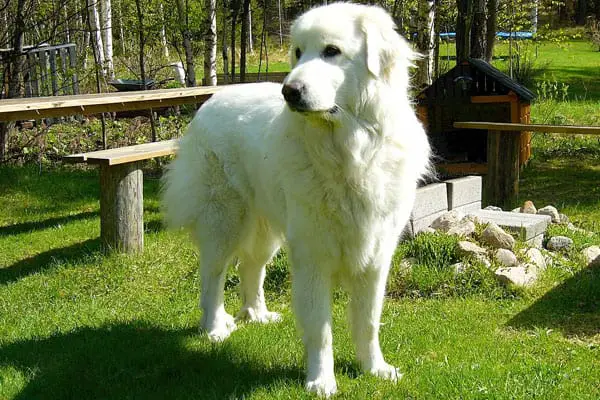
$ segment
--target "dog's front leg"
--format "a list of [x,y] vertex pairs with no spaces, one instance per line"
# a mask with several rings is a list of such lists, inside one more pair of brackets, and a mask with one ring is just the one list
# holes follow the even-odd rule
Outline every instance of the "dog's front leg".
[[348,282],[350,290],[349,316],[352,335],[355,345],[357,358],[363,370],[368,373],[389,380],[396,381],[402,377],[398,369],[386,362],[380,348],[379,339],[379,332],[380,320],[384,298],[385,288],[388,272],[388,264],[382,263],[380,268],[373,267],[350,278]]
[[331,324],[331,274],[327,266],[316,263],[308,250],[297,247],[290,247],[290,254],[292,262],[292,290],[293,304],[298,324],[301,331],[306,353],[307,368],[306,387],[308,391],[327,397],[335,393],[337,389],[334,372]]

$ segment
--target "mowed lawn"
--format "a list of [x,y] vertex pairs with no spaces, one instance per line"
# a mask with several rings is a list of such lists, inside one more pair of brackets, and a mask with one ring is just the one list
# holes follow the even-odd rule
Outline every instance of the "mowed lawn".
[[[303,391],[303,350],[290,308],[289,276],[284,255],[276,260],[267,277],[267,299],[272,310],[282,312],[283,322],[271,325],[243,325],[223,344],[212,344],[196,330],[200,315],[198,308],[197,252],[184,233],[166,231],[161,222],[156,173],[148,173],[144,183],[145,252],[138,255],[103,254],[99,242],[98,171],[56,166],[0,166],[0,399],[231,399],[312,398]],[[406,376],[395,385],[361,374],[355,361],[345,316],[346,295],[340,291],[334,294],[334,343],[339,399],[600,399],[600,268],[584,268],[573,250],[573,261],[561,261],[546,270],[537,286],[528,290],[476,290],[477,282],[463,283],[463,288],[473,284],[473,290],[456,297],[445,292],[397,294],[386,301],[381,330],[382,347],[388,361],[399,367]],[[522,173],[520,201],[532,199],[538,207],[551,203],[592,234],[576,234],[554,227],[553,232],[572,236],[577,251],[590,244],[600,244],[600,138],[576,138],[556,135],[535,135],[532,146],[534,156]],[[548,70],[560,81],[568,82],[574,96],[567,102],[539,102],[533,106],[534,121],[600,124],[600,75],[589,57],[600,57],[600,53],[583,55],[543,52],[539,55],[553,61]],[[240,305],[234,271],[227,279],[226,309],[234,314]],[[573,50],[587,52],[583,46],[574,41]],[[398,269],[393,271],[392,284],[398,284]],[[578,76],[570,67],[584,70]]]
[[[144,255],[103,255],[99,249],[98,182],[97,170],[84,171],[68,168],[3,167],[0,171],[0,199],[3,209],[0,219],[0,399],[229,398],[309,398],[303,391],[303,351],[289,306],[289,276],[269,274],[268,298],[272,309],[283,312],[283,322],[270,326],[242,325],[227,342],[216,346],[197,333],[199,317],[195,250],[183,233],[165,231],[160,222],[157,179],[145,179],[146,244]],[[554,270],[537,289],[513,297],[493,298],[477,294],[460,297],[397,298],[387,300],[382,325],[382,346],[387,357],[406,374],[396,386],[361,374],[355,362],[345,319],[345,294],[335,293],[335,356],[340,398],[362,399],[367,398],[499,398],[591,399],[600,398],[600,271],[581,269],[575,265],[569,270]],[[574,212],[576,222],[584,220],[587,210],[600,206],[570,195],[561,197],[562,205]],[[234,314],[240,303],[236,290],[237,281],[233,273],[227,283],[227,309]],[[600,172],[579,172],[593,175],[576,187],[583,193],[596,190]],[[543,199],[552,190],[559,193],[573,182],[557,182],[553,188],[540,192]],[[528,187],[531,174],[524,180],[525,192]],[[536,189],[527,193],[535,200]],[[575,167],[573,179],[580,179]]]

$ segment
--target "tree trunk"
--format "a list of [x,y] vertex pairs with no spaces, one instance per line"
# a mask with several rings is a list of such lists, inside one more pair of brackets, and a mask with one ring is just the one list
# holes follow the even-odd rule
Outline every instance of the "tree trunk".
[[[135,0],[136,9],[137,13],[138,31],[139,39],[139,53],[140,75],[142,82],[143,90],[147,90],[146,80],[145,61],[145,40],[143,14],[141,10],[141,0]],[[154,114],[152,108],[149,111],[149,116],[151,127],[152,140],[154,143],[157,139],[156,130],[154,119]]]
[[163,53],[164,59],[168,61],[170,57],[169,51],[166,34],[166,30],[164,21],[165,21],[164,7],[162,2],[160,3],[159,4],[159,8],[161,19],[162,19],[160,33],[161,44],[163,48]]
[[240,4],[240,0],[232,0],[231,4],[232,8],[231,27],[231,44],[230,48],[231,56],[231,82],[234,83],[235,81],[235,70],[236,70],[235,66],[236,54],[235,55],[236,47],[236,32],[237,18],[239,10]]
[[456,0],[457,8],[458,12],[457,16],[456,37],[456,59],[458,65],[463,61],[468,59],[470,51],[470,35],[472,19],[472,0]]
[[101,25],[104,51],[105,67],[106,72],[109,79],[114,79],[113,50],[112,20],[112,7],[111,0],[102,0],[101,7],[101,17],[102,15]]
[[229,76],[229,61],[228,57],[227,36],[227,20],[226,16],[227,14],[226,9],[227,11],[227,5],[225,0],[223,2],[223,12],[222,35],[222,47],[223,69],[223,73],[225,77],[226,83]]
[[433,79],[434,72],[435,42],[435,0],[428,0],[418,2],[417,29],[417,49],[424,57],[417,60],[417,73],[415,78],[417,87],[423,87],[431,84]]
[[104,48],[103,43],[101,31],[100,19],[96,0],[92,0],[89,4],[89,14],[90,24],[92,28],[92,33],[94,38],[93,45],[95,48],[98,58],[97,62],[101,68],[102,75],[106,75],[105,66]]
[[487,7],[486,32],[486,37],[485,60],[489,63],[491,63],[493,56],[496,37],[497,24],[498,4],[498,0],[488,0]]
[[[12,37],[10,39],[10,44],[12,49],[3,66],[5,74],[8,78],[8,89],[7,98],[13,98],[21,97],[21,75],[23,70],[25,58],[23,54],[23,45],[25,29],[25,12],[24,14],[26,0],[18,0],[14,20],[19,22],[13,25]],[[2,122],[0,125],[0,162],[5,161],[9,132],[14,123]]]
[[251,6],[248,13],[248,49],[250,53],[254,52],[253,46],[254,47],[253,35],[252,18],[252,11]]
[[281,0],[277,0],[278,13],[279,21],[279,34],[280,48],[284,47],[283,46],[283,27],[282,29],[283,24],[282,11]]
[[195,68],[194,61],[194,57],[191,37],[192,37],[191,33],[189,29],[187,3],[184,3],[184,0],[176,0],[177,9],[178,9],[179,22],[183,39],[183,44],[186,60],[186,80],[188,88],[196,86]]
[[205,8],[206,14],[204,44],[204,73],[205,85],[213,86],[217,86],[216,56],[217,52],[217,39],[216,0],[205,0]]
[[471,29],[470,57],[473,58],[484,59],[486,52],[486,27],[485,4],[485,0],[473,0],[473,17]]
[[[531,18],[532,32],[535,34],[537,32],[538,24],[538,14],[539,0],[533,0],[532,5],[531,14]],[[595,1],[599,2],[599,0]]]
[[250,0],[244,0],[243,3],[242,24],[241,31],[241,39],[240,44],[241,48],[240,61],[240,82],[245,82],[246,72],[246,49],[247,51],[246,39],[248,31],[248,18],[249,12]]

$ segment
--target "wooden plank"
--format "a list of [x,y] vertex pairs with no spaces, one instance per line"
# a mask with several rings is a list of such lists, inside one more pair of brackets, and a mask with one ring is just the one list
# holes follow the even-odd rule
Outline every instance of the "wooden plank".
[[579,134],[594,135],[600,135],[600,127],[590,126],[570,126],[529,124],[515,123],[503,123],[481,122],[454,122],[453,126],[456,128],[465,129],[494,130],[500,130],[504,132],[517,132],[526,131],[552,133]]
[[72,45],[68,47],[68,49],[70,62],[70,66],[72,75],[72,90],[74,95],[78,95],[79,94],[79,90],[78,77],[76,72],[77,62],[76,49],[75,45]]
[[497,96],[489,95],[483,95],[481,96],[471,96],[471,103],[501,103],[510,102],[512,98],[508,95],[495,95]]
[[95,114],[105,112],[113,112],[145,109],[195,103],[202,103],[215,93],[223,89],[223,87],[216,86],[212,87],[199,87],[123,92],[52,97],[45,97],[26,99],[9,99],[0,101],[0,121],[8,121],[30,119],[38,119],[46,117],[63,116],[78,114]]
[[507,134],[503,131],[493,130],[488,131],[487,157],[488,171],[485,181],[484,200],[485,204],[498,206],[508,210],[515,205],[514,203],[518,194],[519,168],[519,154],[520,136],[511,134]]
[[52,96],[57,96],[58,94],[57,68],[56,57],[56,51],[52,50],[49,53],[50,77],[51,80]]
[[441,171],[447,174],[452,175],[483,175],[487,174],[488,168],[486,163],[468,163],[446,163],[436,164],[435,167]]
[[176,152],[178,144],[178,138],[169,140],[130,146],[112,149],[103,150],[64,157],[63,160],[70,163],[76,163],[85,162],[92,164],[108,165],[109,166],[135,162],[163,156],[172,155]]
[[140,164],[135,162],[116,166],[102,165],[100,173],[100,186],[101,190],[100,203],[101,225],[101,241],[106,250],[115,250],[128,253],[135,253],[143,250],[143,175]]

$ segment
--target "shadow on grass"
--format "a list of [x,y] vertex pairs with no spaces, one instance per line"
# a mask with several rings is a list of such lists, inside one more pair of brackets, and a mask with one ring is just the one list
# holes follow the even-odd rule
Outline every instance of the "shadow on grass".
[[227,343],[210,346],[185,346],[185,342],[196,335],[195,330],[178,330],[170,331],[144,325],[107,325],[99,329],[87,328],[41,340],[30,340],[14,343],[0,348],[0,365],[9,365],[19,370],[31,380],[15,399],[92,399],[96,398],[117,399],[213,399],[244,398],[256,389],[274,384],[287,384],[302,385],[302,371],[298,368],[285,368],[263,364],[258,360],[245,356],[243,350]]
[[507,324],[518,329],[547,328],[559,330],[566,336],[593,336],[600,333],[600,267],[590,267],[580,271],[570,278],[548,292],[529,307],[515,316]]
[[12,235],[50,228],[59,225],[63,225],[75,221],[97,217],[100,213],[97,211],[89,211],[67,216],[45,219],[47,220],[20,223],[6,226],[0,226],[0,236]]
[[46,270],[59,262],[74,263],[78,263],[87,258],[92,254],[101,251],[101,242],[99,238],[91,239],[65,247],[52,249],[34,256],[23,259],[5,268],[0,269],[0,284],[5,284],[9,282],[15,281],[29,275]]

